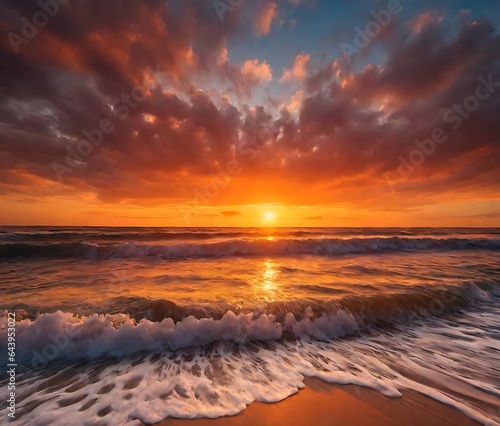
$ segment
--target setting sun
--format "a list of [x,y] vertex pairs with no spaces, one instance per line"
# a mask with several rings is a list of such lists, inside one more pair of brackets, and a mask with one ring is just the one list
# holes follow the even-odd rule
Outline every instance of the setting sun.
[[273,222],[276,218],[276,216],[274,212],[273,212],[270,211],[263,214],[263,220],[267,222]]

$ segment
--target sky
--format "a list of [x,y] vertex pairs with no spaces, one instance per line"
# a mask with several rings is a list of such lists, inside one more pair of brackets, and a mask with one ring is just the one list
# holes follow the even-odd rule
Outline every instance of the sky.
[[492,227],[500,225],[500,1],[407,0],[354,1],[310,0],[48,0],[34,1],[2,0],[0,8],[0,225],[205,226],[450,226]]

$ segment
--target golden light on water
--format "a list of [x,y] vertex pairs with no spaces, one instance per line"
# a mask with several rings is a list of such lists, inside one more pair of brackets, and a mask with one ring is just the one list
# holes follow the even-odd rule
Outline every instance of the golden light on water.
[[272,301],[274,301],[278,288],[277,277],[279,272],[275,264],[271,259],[267,259],[263,264],[263,272],[262,279],[260,287],[262,292],[265,299]]

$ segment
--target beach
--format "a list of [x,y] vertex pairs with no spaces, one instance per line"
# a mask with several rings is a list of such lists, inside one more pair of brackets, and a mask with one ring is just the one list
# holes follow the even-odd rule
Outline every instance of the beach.
[[305,379],[306,387],[293,396],[283,401],[273,404],[255,402],[242,413],[235,416],[216,419],[199,419],[195,420],[175,419],[169,419],[155,426],[251,426],[256,424],[266,426],[292,424],[326,426],[334,425],[343,426],[362,426],[366,425],[377,426],[394,426],[398,425],[419,426],[423,424],[431,426],[469,426],[480,425],[456,410],[409,390],[403,393],[403,397],[395,399],[386,398],[368,389],[354,386],[333,386],[316,379]]

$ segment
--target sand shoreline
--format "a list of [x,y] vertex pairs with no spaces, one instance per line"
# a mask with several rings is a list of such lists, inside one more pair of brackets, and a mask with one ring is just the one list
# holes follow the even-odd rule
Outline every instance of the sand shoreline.
[[341,425],[358,426],[366,425],[375,426],[394,426],[398,425],[413,426],[476,426],[480,424],[453,408],[411,390],[404,390],[402,398],[389,398],[369,389],[351,385],[330,385],[318,379],[305,379],[306,387],[287,399],[273,404],[255,402],[239,415],[214,419],[180,419],[170,418],[156,424],[156,426],[250,426],[283,425],[320,426]]

